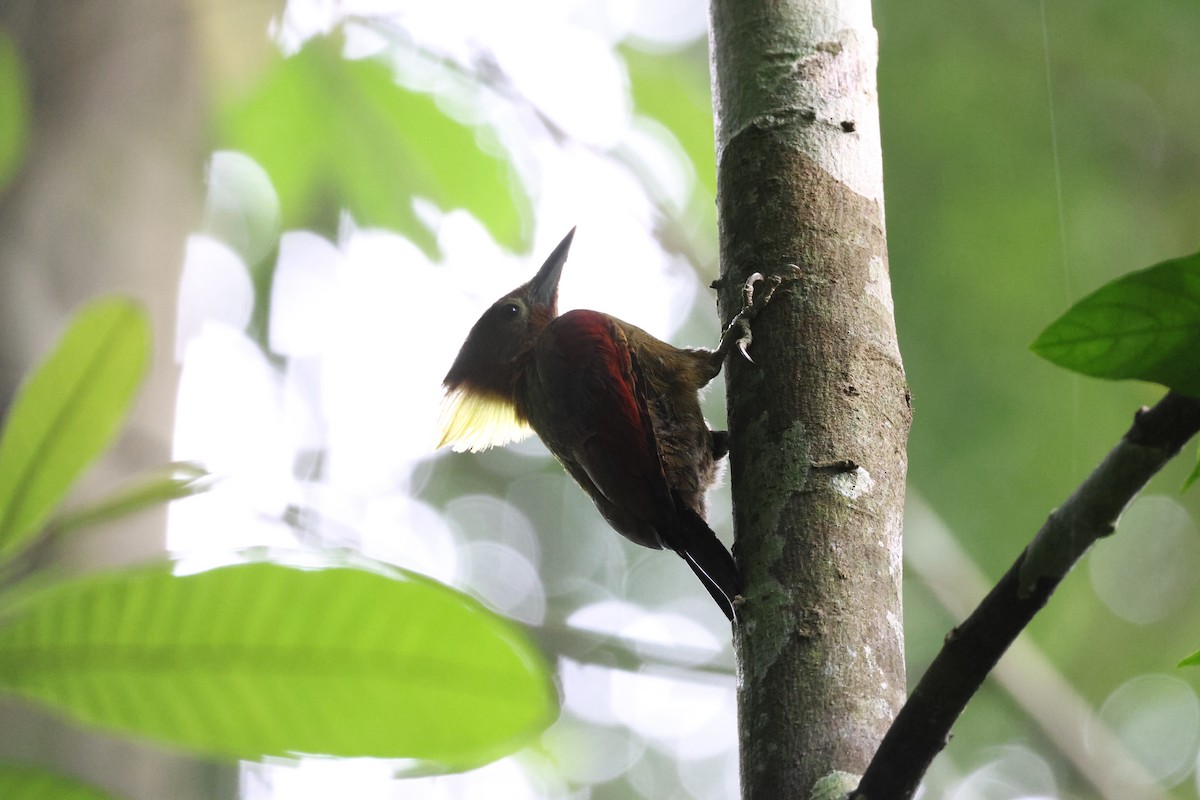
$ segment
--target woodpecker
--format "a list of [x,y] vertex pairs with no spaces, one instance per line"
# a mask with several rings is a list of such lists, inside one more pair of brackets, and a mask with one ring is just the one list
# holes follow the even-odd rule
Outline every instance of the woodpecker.
[[[728,453],[728,433],[709,429],[700,409],[699,391],[717,375],[734,345],[749,360],[750,320],[769,300],[780,280],[755,274],[745,285],[743,307],[715,349],[679,349],[626,322],[597,311],[577,310],[557,314],[558,283],[575,233],[574,227],[550,255],[532,280],[499,298],[477,320],[446,376],[439,447],[450,444],[458,451],[479,451],[522,439],[534,431],[616,531],[640,546],[672,550],[683,557],[728,618],[734,622],[743,586],[737,563],[705,521],[706,492],[717,478],[717,462]],[[755,299],[755,284],[765,280],[768,289]]]

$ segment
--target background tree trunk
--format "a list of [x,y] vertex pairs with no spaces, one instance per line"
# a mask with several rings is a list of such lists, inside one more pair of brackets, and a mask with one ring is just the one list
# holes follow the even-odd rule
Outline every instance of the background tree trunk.
[[811,0],[776,3],[759,0],[712,0],[710,33],[716,122],[722,318],[727,320],[740,306],[740,285],[752,272],[781,273],[790,262],[802,268],[802,279],[786,284],[756,322],[752,364],[732,358],[727,375],[736,551],[749,588],[735,640],[739,663],[739,714],[743,799],[809,798],[817,781],[838,771],[863,771],[905,695],[901,591],[901,531],[910,407],[894,326],[885,241],[880,138],[875,78],[877,43],[868,0]]
[[[139,298],[153,318],[156,350],[150,374],[128,426],[115,448],[85,480],[84,494],[169,460],[177,375],[173,351],[176,290],[187,234],[198,226],[208,141],[191,5],[183,0],[128,0],[112,3],[65,0],[15,0],[0,4],[0,25],[15,41],[28,76],[31,115],[28,148],[16,177],[0,196],[0,410],[6,408],[22,376],[49,350],[73,310],[97,294],[120,292]],[[13,700],[0,709],[0,750],[6,757],[42,764],[129,798],[186,798],[206,796],[203,784],[223,783],[222,795],[232,792],[233,773],[121,739],[87,733]],[[162,553],[165,515],[160,512],[121,522],[101,535],[75,538],[59,558],[79,569],[91,569]]]

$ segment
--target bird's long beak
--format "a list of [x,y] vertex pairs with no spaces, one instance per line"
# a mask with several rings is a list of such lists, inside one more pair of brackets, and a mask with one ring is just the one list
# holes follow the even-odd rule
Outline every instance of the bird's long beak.
[[564,264],[565,264],[575,231],[574,226],[552,252],[529,284],[529,296],[532,302],[536,305],[552,307],[556,305],[558,286]]

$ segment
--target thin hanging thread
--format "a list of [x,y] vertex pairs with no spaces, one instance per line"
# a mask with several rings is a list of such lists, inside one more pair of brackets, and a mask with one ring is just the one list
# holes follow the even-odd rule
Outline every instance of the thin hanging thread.
[[1068,264],[1066,231],[1062,175],[1060,160],[1051,65],[1050,48],[1045,0],[1039,0],[1039,6],[1041,19],[1042,37],[1050,132],[1057,204],[1060,257],[1067,302],[1073,302],[1073,288]]
[[[1067,241],[1062,173],[1060,159],[1052,75],[1049,36],[1046,9],[1046,0],[1039,0],[1049,122],[1056,195],[1061,268],[1067,305],[1074,301],[1074,293],[1068,260]],[[1069,378],[1071,389],[1070,418],[1070,441],[1071,469],[1072,473],[1078,472],[1078,441],[1080,409],[1079,375],[1072,374]]]

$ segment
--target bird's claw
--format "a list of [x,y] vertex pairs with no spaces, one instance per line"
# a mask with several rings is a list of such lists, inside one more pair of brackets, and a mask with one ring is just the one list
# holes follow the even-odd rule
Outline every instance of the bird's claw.
[[746,360],[751,363],[754,363],[752,358],[748,352],[748,347],[752,340],[752,335],[747,324],[745,333],[737,340],[737,345],[738,349]]
[[755,272],[749,276],[743,285],[742,290],[742,313],[748,309],[753,307],[754,303],[755,285],[765,279],[761,272]]
[[[722,339],[728,341],[728,337],[737,330],[738,336],[732,342],[747,361],[754,363],[748,352],[748,348],[752,342],[752,331],[750,323],[765,306],[770,302],[778,288],[787,280],[797,280],[802,274],[800,268],[792,264],[788,264],[790,275],[786,276],[776,274],[765,276],[759,272],[752,273],[744,283],[742,289],[742,308],[731,321]],[[765,289],[759,291],[757,285],[765,282]],[[721,349],[729,349],[727,345]]]

